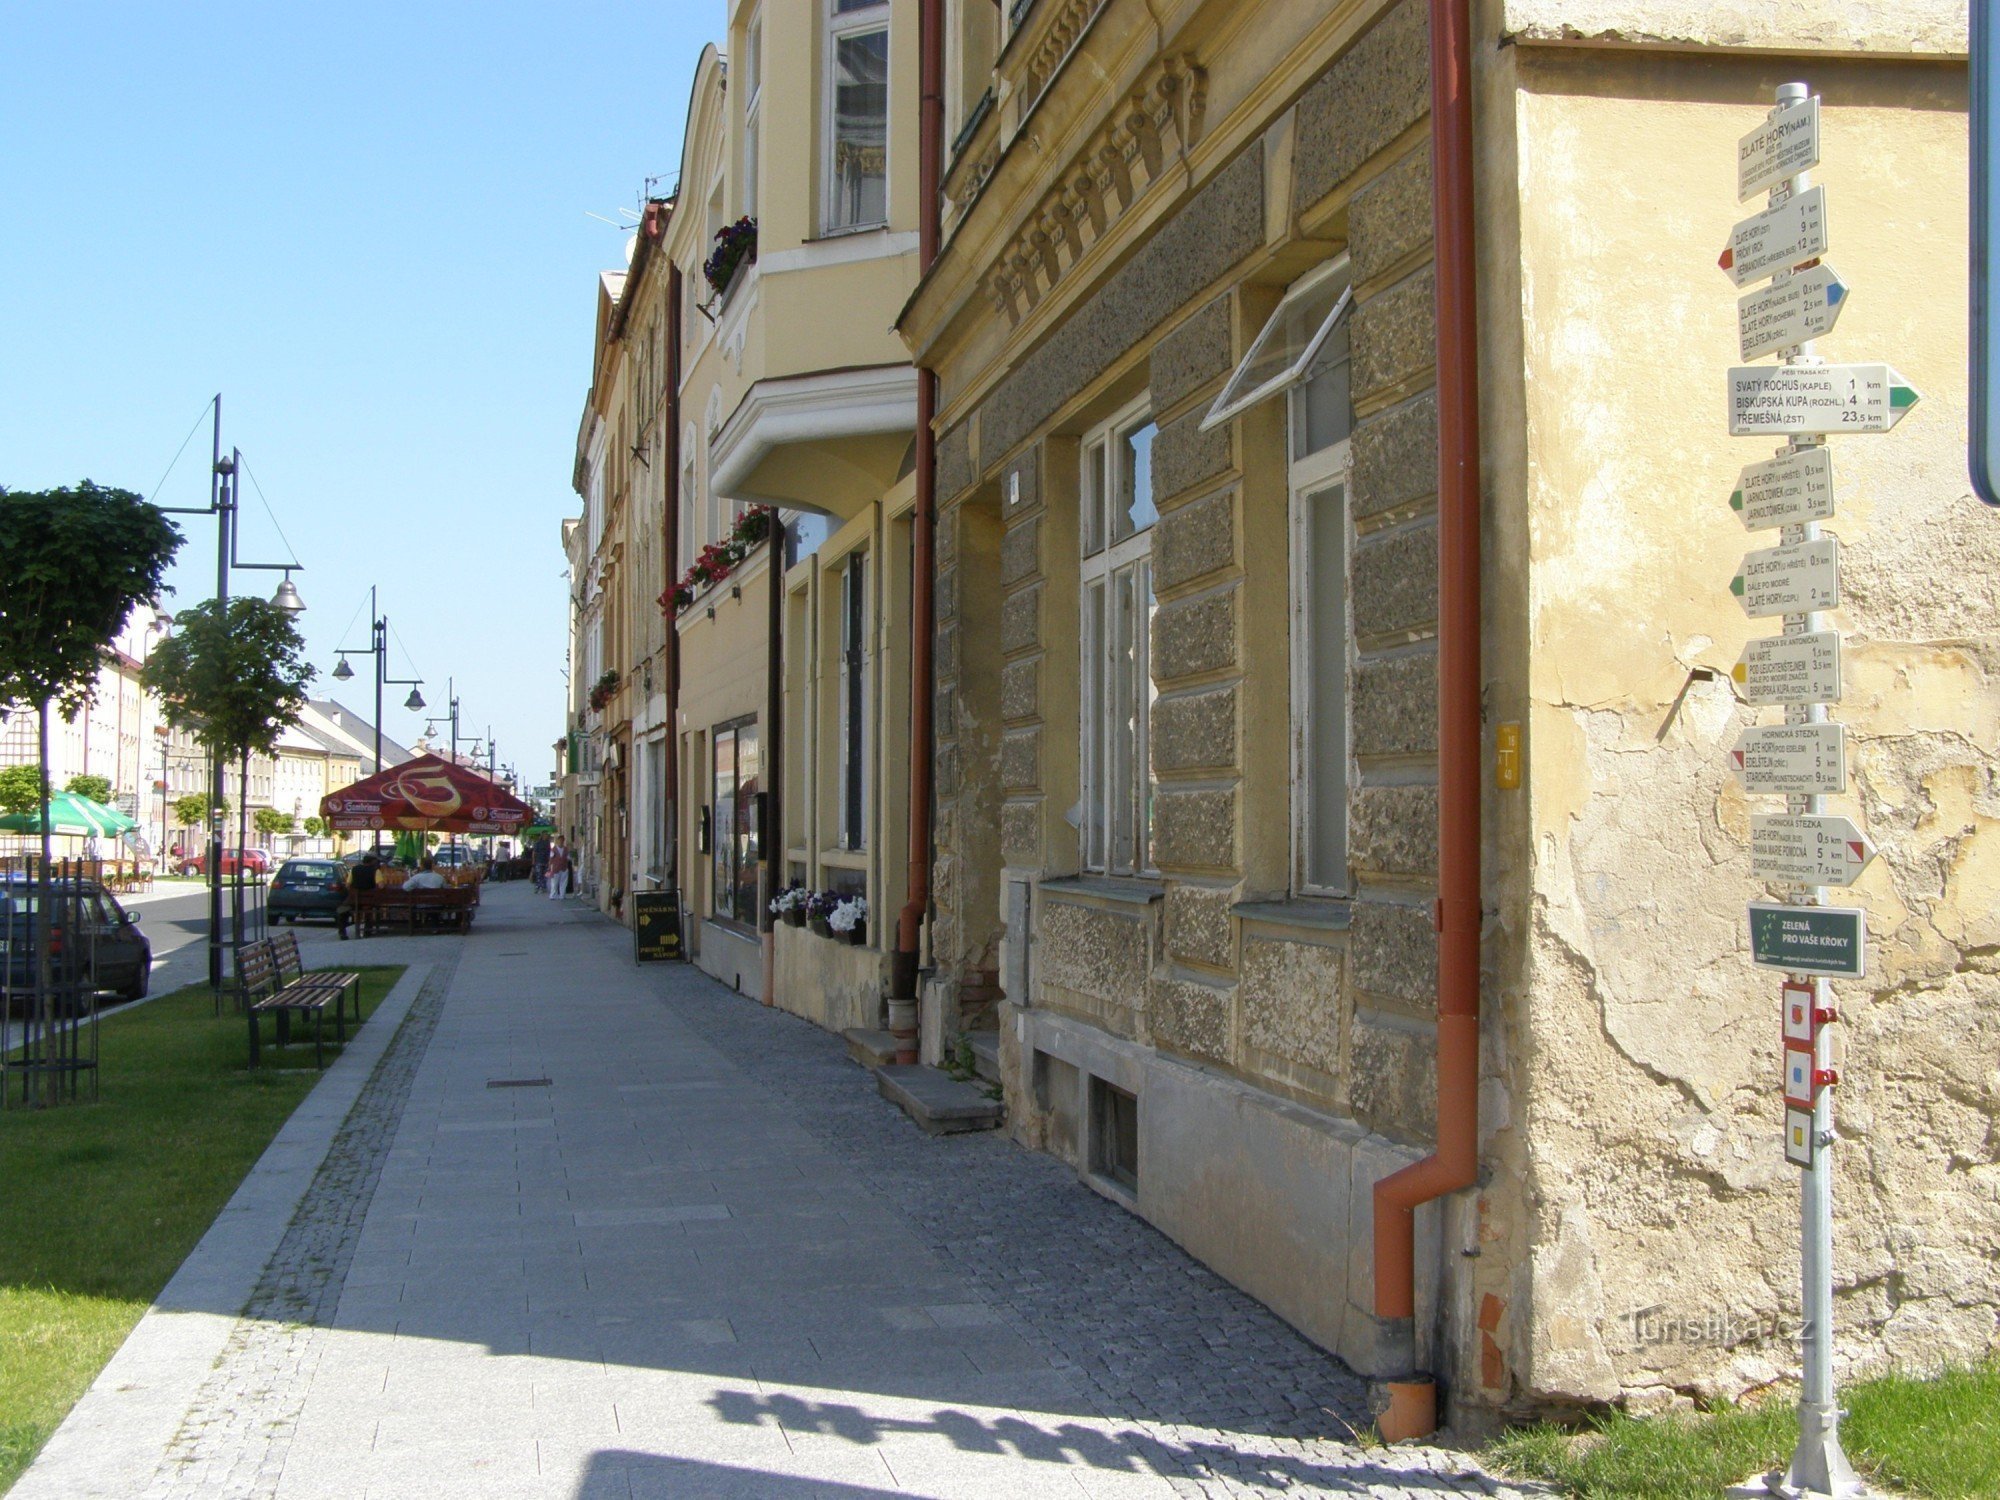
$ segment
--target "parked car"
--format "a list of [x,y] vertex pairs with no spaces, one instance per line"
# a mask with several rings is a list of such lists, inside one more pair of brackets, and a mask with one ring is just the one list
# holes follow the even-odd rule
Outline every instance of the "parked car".
[[395,849],[393,844],[377,844],[372,849],[361,849],[348,852],[340,857],[340,863],[351,869],[356,866],[371,852],[375,855],[379,863],[385,865],[393,863],[395,856]]
[[295,924],[301,916],[319,916],[334,920],[345,894],[345,871],[339,863],[331,859],[295,858],[282,862],[272,880],[266,908],[270,921],[283,920]]
[[[45,933],[52,957],[60,962],[81,955],[86,982],[96,989],[111,990],[127,1000],[143,999],[149,991],[151,946],[139,929],[137,915],[124,910],[115,897],[97,881],[68,879],[54,887],[57,897]],[[17,877],[0,882],[0,952],[4,952],[10,1011],[18,1015],[26,1010],[26,996],[35,981],[37,943],[44,940],[43,908],[51,887]],[[72,912],[80,912],[82,931],[71,930]]]
[[[269,873],[272,867],[271,855],[261,848],[240,849],[226,848],[222,851],[221,870],[225,877],[243,874],[259,876]],[[207,869],[208,849],[199,847],[192,855],[182,861],[180,871],[184,875],[206,875]]]
[[485,862],[483,852],[465,844],[455,845],[446,844],[430,852],[437,869],[466,868]]

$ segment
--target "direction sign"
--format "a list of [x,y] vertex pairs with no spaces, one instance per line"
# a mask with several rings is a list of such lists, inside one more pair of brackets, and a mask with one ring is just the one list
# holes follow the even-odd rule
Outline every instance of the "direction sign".
[[1743,730],[1731,755],[1732,768],[1746,793],[1800,796],[1835,794],[1845,791],[1844,725],[1824,722],[1803,724],[1753,727]]
[[1748,530],[1755,530],[1825,519],[1834,514],[1832,452],[1821,444],[1744,467],[1729,502]]
[[1760,878],[1812,886],[1824,885],[1851,886],[1876,853],[1875,847],[1848,818],[1835,815],[1758,814],[1750,817],[1752,872]]
[[1841,314],[1849,289],[1830,266],[1818,263],[1790,276],[1783,276],[1738,300],[1740,356],[1749,361],[1780,349],[1792,347],[1830,332]]
[[1729,369],[1728,416],[1730,435],[1845,433],[1877,433],[1891,430],[1918,400],[1920,395],[1890,366],[1881,363],[1841,365],[1736,366]]
[[1837,608],[1840,600],[1838,539],[1830,536],[1806,542],[1749,552],[1731,583],[1731,590],[1749,616],[1756,618]]
[[1814,187],[1736,224],[1718,263],[1739,288],[1826,253],[1828,246],[1825,188]]
[[1820,631],[1748,641],[1732,673],[1747,702],[1757,705],[1800,705],[1838,702],[1841,690],[1840,637],[1837,631]]
[[1748,908],[1753,961],[1756,965],[1796,973],[1860,978],[1865,970],[1865,917],[1860,908],[1794,906],[1771,903],[1751,903]]
[[1814,96],[1778,111],[1762,125],[1740,139],[1738,148],[1739,202],[1818,165],[1820,157],[1819,97]]

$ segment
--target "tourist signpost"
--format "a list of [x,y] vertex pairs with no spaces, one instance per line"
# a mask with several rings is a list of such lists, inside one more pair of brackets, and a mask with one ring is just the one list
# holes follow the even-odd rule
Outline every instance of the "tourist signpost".
[[1766,122],[1738,142],[1738,201],[1768,191],[1766,207],[1736,225],[1719,263],[1738,288],[1739,350],[1745,361],[1776,353],[1777,365],[1738,365],[1727,370],[1728,432],[1784,439],[1777,456],[1745,467],[1729,503],[1749,530],[1779,529],[1778,545],[1749,552],[1730,589],[1750,618],[1782,618],[1782,634],[1749,641],[1732,674],[1747,704],[1784,708],[1784,724],[1746,728],[1731,754],[1732,769],[1747,794],[1785,797],[1785,811],[1751,816],[1751,864],[1756,877],[1781,888],[1782,899],[1749,905],[1752,962],[1784,971],[1780,1028],[1785,1157],[1802,1170],[1802,1381],[1799,1440],[1787,1470],[1766,1479],[1774,1495],[1847,1497],[1865,1493],[1841,1448],[1832,1371],[1832,1172],[1834,1068],[1830,1027],[1837,1022],[1828,977],[1861,978],[1866,968],[1866,923],[1862,909],[1828,905],[1827,888],[1852,885],[1876,851],[1850,819],[1826,812],[1823,798],[1846,790],[1845,733],[1826,713],[1841,698],[1841,639],[1821,614],[1840,605],[1841,547],[1817,525],[1835,514],[1832,462],[1825,435],[1887,433],[1915,406],[1919,394],[1888,363],[1826,364],[1813,353],[1812,340],[1832,330],[1850,294],[1847,284],[1820,259],[1829,249],[1827,197],[1806,178],[1820,160],[1820,101],[1802,84],[1786,84]]

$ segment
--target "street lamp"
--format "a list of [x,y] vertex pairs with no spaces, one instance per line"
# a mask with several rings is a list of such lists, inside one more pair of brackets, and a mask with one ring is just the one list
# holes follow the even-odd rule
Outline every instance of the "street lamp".
[[331,674],[333,679],[344,682],[353,679],[354,673],[347,659],[350,655],[367,654],[374,656],[375,684],[374,711],[374,762],[372,774],[383,770],[382,746],[383,688],[387,685],[409,685],[412,689],[403,706],[414,713],[426,705],[417,687],[422,678],[394,679],[386,676],[388,625],[387,617],[377,614],[377,590],[371,585],[370,595],[371,645],[364,648],[340,648],[337,652],[339,659]]
[[[284,576],[270,601],[293,619],[306,608],[290,578],[293,570],[303,570],[303,564],[245,563],[236,556],[240,450],[233,449],[225,459],[220,446],[220,393],[213,398],[211,501],[206,508],[162,508],[166,514],[213,515],[218,519],[216,601],[220,607],[228,603],[230,569],[281,571]],[[219,996],[223,981],[222,886],[223,803],[226,771],[220,756],[211,754],[209,869],[210,900],[209,979],[212,990]],[[236,938],[242,940],[240,898],[237,905]],[[247,823],[247,775],[241,812]],[[247,839],[239,828],[239,849]],[[239,899],[242,873],[239,869],[237,883]]]

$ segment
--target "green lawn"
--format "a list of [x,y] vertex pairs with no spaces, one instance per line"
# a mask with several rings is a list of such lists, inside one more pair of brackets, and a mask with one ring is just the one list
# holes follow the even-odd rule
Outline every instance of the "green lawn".
[[[246,1024],[239,1015],[215,1019],[210,991],[197,984],[102,1022],[101,1101],[42,1112],[0,1110],[0,1435],[0,1491],[7,1489],[120,1344],[315,1081],[310,1047],[284,1055],[286,1072],[269,1067],[277,1055],[267,1047],[265,1071],[248,1072]],[[371,1014],[402,970],[387,966],[363,969],[363,1014]]]
[[[1525,1429],[1499,1440],[1489,1455],[1506,1473],[1555,1482],[1578,1497],[1633,1497],[1637,1500],[1711,1500],[1724,1489],[1787,1462],[1797,1434],[1795,1397],[1776,1397],[1754,1406],[1730,1407],[1694,1416],[1645,1418],[1611,1415],[1583,1434],[1547,1426]],[[1887,1377],[1842,1390],[1842,1441],[1851,1461],[1880,1488],[1933,1500],[1987,1500],[2000,1494],[2000,1358],[1976,1370],[1952,1372],[1933,1379]]]

